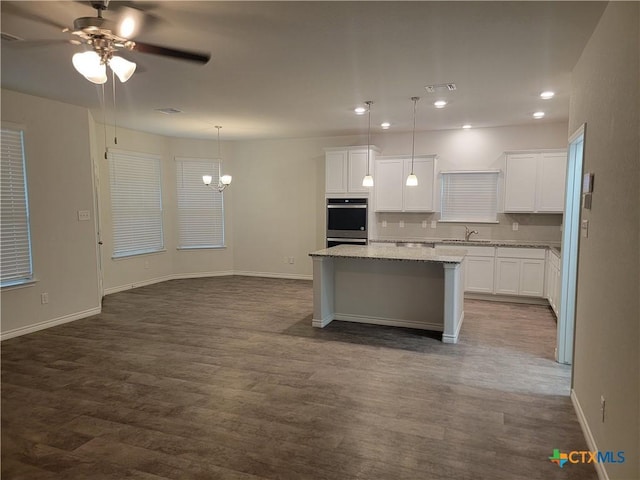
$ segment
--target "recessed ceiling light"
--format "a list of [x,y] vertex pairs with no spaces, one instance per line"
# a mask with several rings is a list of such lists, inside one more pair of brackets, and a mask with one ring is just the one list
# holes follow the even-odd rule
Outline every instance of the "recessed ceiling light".
[[384,129],[389,129],[391,124],[388,122],[384,122],[382,123],[381,124],[381,128]]
[[447,102],[443,100],[437,100],[439,101],[435,101],[434,104],[435,107],[441,109],[439,108],[444,108],[447,104]]
[[539,111],[532,114],[535,119],[540,119],[544,117],[545,116],[545,112]]
[[544,99],[550,99],[554,97],[555,93],[556,92],[550,91],[543,91],[540,95],[541,98]]
[[364,107],[358,107],[354,109],[354,112],[358,115],[362,115],[368,110]]
[[464,129],[471,129],[472,127],[471,125],[467,124],[466,124],[461,127]]

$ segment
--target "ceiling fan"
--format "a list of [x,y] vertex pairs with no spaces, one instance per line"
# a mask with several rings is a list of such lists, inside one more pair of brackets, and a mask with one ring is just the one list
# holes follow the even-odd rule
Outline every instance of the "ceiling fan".
[[96,11],[96,16],[76,18],[73,23],[73,28],[64,28],[62,32],[69,32],[75,37],[69,42],[76,45],[85,45],[91,48],[82,53],[76,53],[73,57],[73,65],[86,79],[94,83],[101,84],[107,81],[106,68],[107,64],[123,83],[127,81],[135,71],[136,64],[117,55],[120,51],[131,51],[159,55],[204,64],[210,60],[210,54],[165,47],[136,41],[132,39],[139,33],[144,20],[145,13],[138,9],[128,6],[119,6],[115,21],[103,17],[103,12],[109,7],[109,0],[93,0],[89,2]]

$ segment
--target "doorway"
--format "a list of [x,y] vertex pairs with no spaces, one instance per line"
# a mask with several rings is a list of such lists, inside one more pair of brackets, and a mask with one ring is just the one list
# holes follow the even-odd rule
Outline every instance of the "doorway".
[[565,204],[562,240],[561,271],[561,286],[559,315],[557,325],[557,336],[556,359],[560,364],[572,364],[573,352],[578,264],[578,253],[580,233],[580,223],[584,145],[586,129],[586,124],[583,124],[569,139]]

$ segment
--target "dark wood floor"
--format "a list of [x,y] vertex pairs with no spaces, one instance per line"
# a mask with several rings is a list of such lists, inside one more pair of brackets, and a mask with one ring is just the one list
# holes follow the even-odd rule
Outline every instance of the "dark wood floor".
[[171,281],[107,296],[101,315],[2,342],[2,479],[23,479],[324,479],[328,480],[447,479],[596,479],[592,466],[567,464],[561,469],[547,460],[555,447],[565,451],[587,449],[568,396],[570,368],[553,362],[555,323],[548,307],[466,301],[466,317],[458,345],[443,345],[435,335],[413,330],[334,322],[323,330],[311,328],[312,292],[310,281],[228,277]]

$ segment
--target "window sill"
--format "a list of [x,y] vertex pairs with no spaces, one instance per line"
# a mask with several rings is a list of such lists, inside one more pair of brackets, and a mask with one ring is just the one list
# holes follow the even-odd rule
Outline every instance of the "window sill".
[[39,281],[36,279],[29,279],[31,280],[27,280],[20,282],[2,286],[0,288],[2,292],[6,291],[24,288],[29,288],[35,286],[35,284]]
[[184,251],[205,250],[214,250],[225,249],[228,247],[225,245],[222,245],[218,246],[210,246],[188,247],[177,247],[176,250],[180,251]]
[[153,255],[164,253],[166,253],[167,249],[161,249],[163,250],[158,250],[154,251],[144,252],[129,254],[115,256],[111,256],[111,259],[116,261],[129,259],[142,256]]

